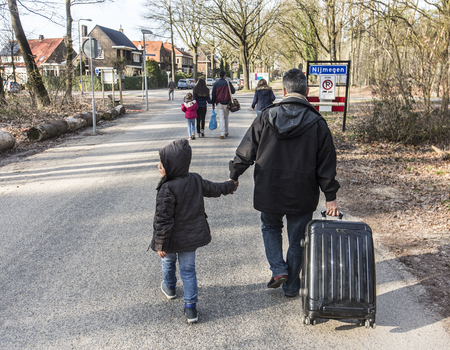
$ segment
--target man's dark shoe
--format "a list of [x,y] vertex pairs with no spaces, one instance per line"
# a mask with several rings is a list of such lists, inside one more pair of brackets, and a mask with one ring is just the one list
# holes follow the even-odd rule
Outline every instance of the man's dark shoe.
[[184,313],[187,319],[188,323],[194,323],[198,322],[198,313],[196,307],[192,308],[188,308],[186,307],[185,306]]
[[288,278],[288,275],[282,275],[278,276],[272,277],[267,286],[269,288],[279,288],[283,283],[287,282]]
[[163,281],[161,285],[161,290],[168,299],[172,299],[176,298],[176,290],[175,288],[173,289],[168,288]]

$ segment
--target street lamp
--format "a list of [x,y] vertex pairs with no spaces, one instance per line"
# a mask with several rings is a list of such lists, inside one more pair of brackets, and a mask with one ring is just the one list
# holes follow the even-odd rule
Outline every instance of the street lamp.
[[80,79],[81,91],[81,95],[83,95],[83,88],[82,71],[82,61],[81,42],[81,38],[82,40],[80,29],[80,21],[84,20],[85,21],[92,21],[92,19],[84,19],[82,18],[78,20],[78,25],[79,43],[79,55],[80,73]]
[[144,73],[145,85],[146,103],[146,109],[148,112],[148,91],[147,80],[146,63],[146,59],[145,40],[145,34],[153,34],[152,31],[144,29],[141,29],[142,35],[143,33],[144,50],[143,54],[144,66]]

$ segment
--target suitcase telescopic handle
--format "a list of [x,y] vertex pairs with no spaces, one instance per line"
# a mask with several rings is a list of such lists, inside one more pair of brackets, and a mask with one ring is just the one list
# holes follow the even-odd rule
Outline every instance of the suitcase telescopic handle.
[[[326,210],[322,210],[321,213],[323,221],[324,219],[325,221],[327,216],[326,214]],[[338,216],[338,220],[342,220],[342,219],[344,215],[341,211]]]

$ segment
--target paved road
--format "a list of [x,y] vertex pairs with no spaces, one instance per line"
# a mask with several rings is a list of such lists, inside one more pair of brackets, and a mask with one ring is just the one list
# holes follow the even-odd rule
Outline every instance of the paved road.
[[[115,123],[99,127],[99,134],[91,137],[90,132],[70,138],[62,145],[0,168],[0,349],[9,349],[260,349],[448,349],[450,337],[443,327],[444,321],[433,315],[419,303],[423,291],[381,247],[377,244],[377,289],[378,299],[377,328],[368,330],[348,321],[319,321],[315,327],[301,325],[301,299],[286,299],[280,289],[270,291],[266,287],[270,273],[263,251],[258,214],[252,207],[252,170],[245,173],[237,194],[217,199],[205,199],[213,238],[209,245],[198,250],[197,264],[200,298],[198,305],[200,322],[194,326],[184,322],[182,297],[169,301],[160,293],[161,267],[156,252],[146,252],[152,232],[151,226],[156,193],[158,150],[170,141],[187,135],[186,124],[177,102],[161,101],[152,103],[150,111],[126,116]],[[231,116],[230,138],[220,141],[218,131],[208,131],[205,138],[192,141],[193,153],[192,170],[213,181],[222,181],[228,178],[227,164],[245,131],[256,114],[249,109],[251,94],[242,95],[243,110]],[[176,292],[183,295],[181,283]]]

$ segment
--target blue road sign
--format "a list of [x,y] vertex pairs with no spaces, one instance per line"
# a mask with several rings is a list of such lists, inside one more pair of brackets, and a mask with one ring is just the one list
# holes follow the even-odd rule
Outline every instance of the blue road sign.
[[312,75],[347,75],[347,65],[312,65],[308,68],[310,68],[309,74]]

